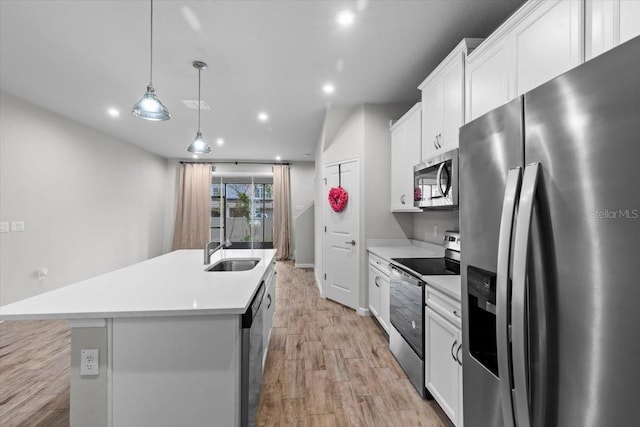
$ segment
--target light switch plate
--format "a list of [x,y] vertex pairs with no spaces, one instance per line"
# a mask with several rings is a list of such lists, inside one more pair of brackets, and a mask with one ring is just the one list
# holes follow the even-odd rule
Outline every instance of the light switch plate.
[[0,233],[8,233],[10,229],[9,228],[9,223],[7,222],[0,222]]
[[11,222],[11,232],[24,232],[24,222],[23,222],[13,221],[15,222]]

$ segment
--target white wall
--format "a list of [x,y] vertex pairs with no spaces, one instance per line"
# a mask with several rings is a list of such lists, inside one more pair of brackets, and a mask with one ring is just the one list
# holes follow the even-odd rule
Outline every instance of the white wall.
[[[168,214],[174,209],[175,169],[165,159],[135,147],[90,128],[25,102],[5,93],[0,93],[0,221],[25,221],[25,232],[0,233],[0,304],[6,304],[159,255],[168,250],[173,228]],[[49,275],[41,282],[33,275],[36,270],[44,267],[48,269]]]
[[[444,231],[449,230],[459,231],[459,210],[451,210],[449,211],[429,211],[418,213],[412,213],[413,221],[413,236],[415,239],[437,244],[442,244],[443,235]],[[434,226],[437,226],[437,235],[434,235]]]
[[[315,162],[295,162],[290,165],[291,197],[291,205],[292,227],[290,238],[290,243],[294,259],[297,259],[296,254],[297,250],[296,245],[296,235],[298,226],[307,227],[313,224],[313,217],[309,217],[311,224],[309,224],[309,220],[300,222],[300,224],[296,224],[296,217],[304,211],[314,200]],[[305,239],[307,240],[298,240],[298,244],[304,244],[305,248],[301,248],[305,255],[305,259],[309,258],[308,254],[313,254],[313,240]]]
[[[360,239],[362,243],[371,238],[410,238],[413,230],[412,218],[407,215],[390,213],[390,140],[389,121],[400,117],[411,107],[407,105],[388,105],[364,104],[350,109],[351,113],[345,121],[345,107],[340,107],[337,111],[339,117],[331,118],[332,112],[328,109],[324,127],[316,152],[316,201],[315,254],[316,280],[321,284],[323,232],[323,216],[326,203],[326,191],[323,180],[325,164],[350,159],[360,159],[360,189],[361,195],[360,218]],[[359,253],[360,287],[359,306],[363,311],[367,307],[366,264],[366,245],[358,245]],[[327,123],[341,123],[337,130],[329,129]]]

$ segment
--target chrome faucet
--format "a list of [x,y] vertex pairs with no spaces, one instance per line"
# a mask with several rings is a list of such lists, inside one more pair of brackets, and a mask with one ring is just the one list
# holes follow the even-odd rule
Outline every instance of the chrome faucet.
[[228,238],[226,241],[219,244],[219,245],[212,249],[212,248],[215,243],[214,241],[211,241],[206,244],[204,248],[204,264],[206,265],[210,264],[211,255],[220,249],[224,247],[228,247],[232,245],[231,241]]

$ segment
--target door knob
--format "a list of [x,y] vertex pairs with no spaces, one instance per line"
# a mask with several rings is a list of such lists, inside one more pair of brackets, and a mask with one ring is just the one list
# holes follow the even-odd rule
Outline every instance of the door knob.
[[353,246],[357,245],[356,244],[355,240],[351,240],[353,241],[348,241],[344,243],[347,244],[351,244]]

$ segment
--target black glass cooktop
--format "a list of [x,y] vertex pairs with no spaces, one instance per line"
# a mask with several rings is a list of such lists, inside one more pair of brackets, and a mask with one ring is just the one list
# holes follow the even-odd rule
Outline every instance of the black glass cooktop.
[[420,275],[460,275],[460,267],[459,262],[446,258],[392,258],[393,261]]

